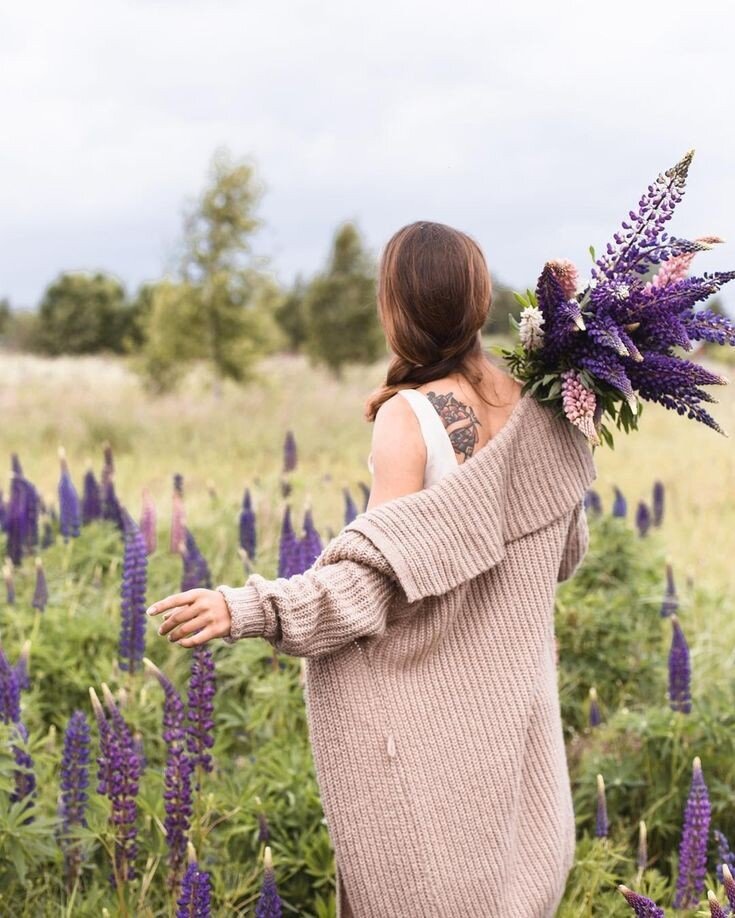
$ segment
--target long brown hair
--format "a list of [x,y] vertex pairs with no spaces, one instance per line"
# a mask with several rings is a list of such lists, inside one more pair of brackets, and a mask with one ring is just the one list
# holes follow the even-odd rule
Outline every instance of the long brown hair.
[[452,373],[460,373],[477,393],[480,399],[491,405],[480,390],[483,356],[480,333],[491,307],[492,285],[485,258],[477,242],[467,234],[441,223],[418,221],[403,227],[392,236],[383,250],[378,269],[377,304],[380,321],[393,354],[388,367],[385,383],[368,397],[365,408],[365,418],[373,422],[378,408],[400,389],[416,387]]

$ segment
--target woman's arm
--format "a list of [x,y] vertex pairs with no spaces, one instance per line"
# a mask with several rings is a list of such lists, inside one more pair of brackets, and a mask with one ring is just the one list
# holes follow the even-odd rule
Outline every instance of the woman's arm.
[[560,565],[558,576],[558,582],[570,579],[574,574],[584,558],[589,548],[589,533],[588,524],[583,498],[575,507],[572,513],[566,541]]

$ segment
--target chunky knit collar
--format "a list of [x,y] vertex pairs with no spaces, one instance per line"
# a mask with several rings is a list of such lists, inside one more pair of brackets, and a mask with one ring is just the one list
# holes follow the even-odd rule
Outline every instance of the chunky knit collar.
[[[584,435],[564,418],[528,394],[523,395],[502,428],[478,452],[430,487],[386,502],[360,514],[344,529],[359,531],[369,538],[388,560],[409,602],[442,594],[497,564],[504,557],[506,544],[544,526],[573,509],[597,475],[591,450]],[[472,526],[467,525],[463,508],[471,508]]]

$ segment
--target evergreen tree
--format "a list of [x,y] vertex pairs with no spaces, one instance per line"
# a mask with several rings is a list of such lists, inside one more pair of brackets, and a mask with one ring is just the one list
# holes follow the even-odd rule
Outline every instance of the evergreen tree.
[[323,363],[338,377],[341,373],[343,366],[349,363],[369,363],[375,361],[386,352],[384,335],[377,315],[376,292],[376,271],[374,262],[364,249],[358,230],[353,223],[347,222],[338,229],[334,237],[328,268],[313,279],[306,293],[303,304],[306,330],[305,347],[312,364]]

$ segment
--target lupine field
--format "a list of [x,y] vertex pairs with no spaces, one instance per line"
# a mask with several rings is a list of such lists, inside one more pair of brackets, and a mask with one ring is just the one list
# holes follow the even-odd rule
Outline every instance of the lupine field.
[[[242,583],[250,570],[275,578],[307,569],[325,543],[366,506],[371,426],[361,421],[363,397],[379,382],[384,366],[349,370],[338,383],[296,357],[268,358],[259,381],[244,390],[228,386],[215,398],[204,375],[193,374],[180,394],[148,399],[121,360],[3,357],[1,461],[7,462],[0,505],[4,581],[0,593],[0,914],[16,916],[335,915],[333,856],[319,801],[305,723],[302,664],[258,639],[227,646],[219,640],[192,651],[169,644],[143,612],[149,603],[182,589]],[[556,623],[560,690],[578,826],[577,858],[559,914],[563,918],[587,916],[735,915],[735,682],[731,649],[735,646],[735,454],[731,440],[648,403],[638,433],[616,437],[615,450],[597,450],[598,479],[586,499],[592,546],[576,577],[558,588]],[[735,395],[724,386],[712,411],[726,431],[735,436]],[[529,863],[527,883],[544,884]]]

